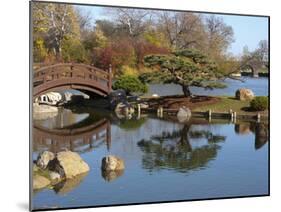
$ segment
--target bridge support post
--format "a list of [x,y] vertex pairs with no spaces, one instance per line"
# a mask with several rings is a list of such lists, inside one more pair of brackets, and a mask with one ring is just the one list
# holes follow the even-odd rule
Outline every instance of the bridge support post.
[[111,92],[112,86],[112,66],[110,63],[109,67],[108,82],[108,86],[109,92]]
[[108,120],[106,131],[106,138],[107,150],[109,151],[111,147],[111,124]]
[[138,119],[140,119],[141,113],[141,105],[139,104],[137,104],[138,114]]
[[212,110],[210,108],[207,113],[208,113],[208,121],[211,122],[211,121],[212,117],[211,119],[212,115]]

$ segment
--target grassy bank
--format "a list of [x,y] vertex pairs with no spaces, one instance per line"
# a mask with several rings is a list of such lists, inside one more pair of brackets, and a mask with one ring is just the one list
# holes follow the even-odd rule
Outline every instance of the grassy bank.
[[149,104],[149,108],[156,109],[161,106],[165,109],[173,109],[178,110],[180,107],[185,106],[189,108],[193,111],[205,112],[211,110],[214,112],[229,112],[231,108],[231,110],[236,112],[242,115],[244,114],[255,115],[259,113],[262,115],[267,115],[269,110],[263,111],[250,111],[250,101],[241,101],[236,99],[232,96],[198,96],[191,98],[187,98],[181,95],[176,95],[174,96],[164,96],[157,98],[153,98],[145,99]]
[[[202,106],[201,106],[194,108],[194,111],[206,111],[211,109],[214,112],[226,112],[230,110],[231,109],[236,112],[240,114],[255,114],[259,113],[255,111],[250,111],[250,102],[249,100],[245,101],[241,101],[229,96],[221,96],[223,97],[218,97],[219,99],[219,101],[213,104],[209,104]],[[266,111],[261,111],[260,113],[264,115],[268,114],[268,113],[267,109]]]

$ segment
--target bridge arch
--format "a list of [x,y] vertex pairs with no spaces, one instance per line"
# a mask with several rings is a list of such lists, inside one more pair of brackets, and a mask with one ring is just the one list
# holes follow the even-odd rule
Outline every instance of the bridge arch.
[[89,94],[96,94],[102,96],[107,96],[111,92],[112,80],[111,71],[111,67],[107,70],[102,70],[93,66],[84,64],[74,63],[61,63],[57,64],[41,67],[34,70],[33,79],[33,97],[37,97],[47,92],[64,90],[73,89],[88,93]]

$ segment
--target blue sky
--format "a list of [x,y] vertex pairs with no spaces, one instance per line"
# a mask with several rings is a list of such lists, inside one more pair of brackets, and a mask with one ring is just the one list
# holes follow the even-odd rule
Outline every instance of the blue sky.
[[[243,53],[243,47],[247,45],[250,51],[256,48],[260,40],[268,40],[268,18],[262,17],[245,16],[231,15],[216,15],[223,18],[224,22],[232,27],[234,32],[234,37],[235,41],[231,45],[227,51],[237,56]],[[89,6],[77,6],[87,13],[89,10],[94,21],[98,19],[105,19],[109,17],[104,12],[103,7]]]

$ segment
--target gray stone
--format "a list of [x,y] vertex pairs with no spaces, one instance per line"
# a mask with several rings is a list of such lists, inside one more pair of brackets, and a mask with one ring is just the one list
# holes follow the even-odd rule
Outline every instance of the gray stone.
[[116,156],[110,155],[105,157],[102,160],[102,170],[107,171],[123,170],[125,168],[124,161],[120,158]]
[[181,122],[185,122],[189,120],[191,118],[192,114],[190,109],[184,106],[182,107],[180,107],[177,113],[177,117],[180,123]]
[[55,158],[55,154],[51,152],[47,151],[43,151],[45,152],[40,153],[38,156],[36,163],[37,166],[42,169],[46,169],[50,161],[54,159]]

